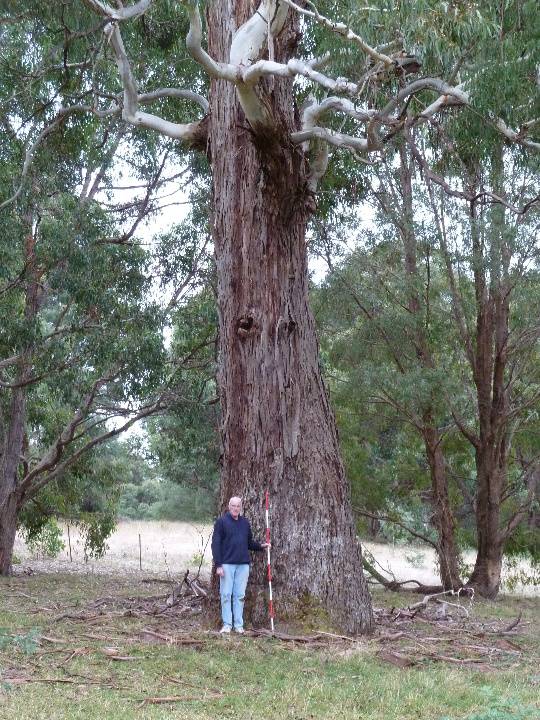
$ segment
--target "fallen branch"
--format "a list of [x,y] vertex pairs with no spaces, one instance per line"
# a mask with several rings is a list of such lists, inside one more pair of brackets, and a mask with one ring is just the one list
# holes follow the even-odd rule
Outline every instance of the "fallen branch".
[[414,666],[416,663],[416,661],[407,656],[400,653],[394,651],[382,650],[377,655],[378,658],[395,666],[401,668],[406,668]]
[[328,637],[338,639],[346,640],[350,642],[358,642],[359,638],[348,636],[341,635],[329,632],[319,630],[318,632],[317,630],[317,635],[327,636]]
[[461,593],[463,593],[471,597],[471,601],[474,597],[474,591],[470,588],[461,588],[457,590],[450,590],[442,591],[426,595],[423,600],[408,607],[408,611],[414,611],[426,607],[431,600],[436,600],[442,596],[448,595],[460,597]]
[[146,698],[141,701],[138,707],[143,707],[148,704],[162,704],[179,702],[192,701],[200,701],[211,698],[202,698],[199,696],[166,696],[162,697],[156,697]]
[[168,644],[177,645],[204,645],[204,640],[196,639],[188,637],[184,638],[165,635],[146,628],[145,628],[138,634],[154,637]]
[[522,619],[522,611],[520,611],[518,617],[513,621],[509,625],[502,629],[497,631],[494,631],[490,634],[502,634],[511,633],[520,623]]
[[254,636],[262,636],[275,638],[287,642],[297,642],[310,643],[321,639],[322,633],[317,633],[311,636],[291,635],[276,631],[273,632],[264,628],[251,631]]

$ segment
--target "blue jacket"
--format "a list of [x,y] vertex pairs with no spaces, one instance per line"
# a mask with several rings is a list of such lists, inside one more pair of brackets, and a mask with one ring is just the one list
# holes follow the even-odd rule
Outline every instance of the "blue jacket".
[[250,551],[262,551],[263,549],[260,543],[254,541],[250,525],[247,519],[242,515],[235,520],[228,511],[215,522],[212,541],[212,555],[216,567],[226,564],[250,564]]

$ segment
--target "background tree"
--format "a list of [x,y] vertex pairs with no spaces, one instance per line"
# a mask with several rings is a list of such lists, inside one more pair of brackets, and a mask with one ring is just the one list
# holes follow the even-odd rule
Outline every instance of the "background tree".
[[[413,524],[416,536],[434,544],[443,563],[444,536],[437,510],[443,503],[454,527],[461,532],[454,539],[454,561],[458,569],[458,539],[477,545],[478,555],[469,583],[486,596],[494,596],[500,584],[502,555],[520,524],[524,526],[534,498],[539,456],[532,448],[537,446],[536,411],[538,404],[538,329],[536,296],[537,216],[532,205],[527,213],[521,212],[534,191],[535,166],[517,167],[511,153],[506,156],[504,166],[513,169],[508,180],[492,190],[479,179],[485,193],[496,193],[508,204],[483,205],[476,187],[468,192],[474,199],[465,203],[467,191],[454,189],[457,197],[448,198],[448,192],[434,186],[430,175],[423,179],[419,173],[426,169],[426,162],[414,145],[418,167],[411,156],[405,170],[409,182],[404,186],[403,148],[398,162],[378,168],[372,193],[379,210],[367,239],[364,232],[358,239],[358,248],[331,272],[318,302],[330,361],[337,379],[333,384],[338,406],[350,418],[345,425],[345,444],[364,445],[364,460],[359,480],[377,472],[376,463],[384,467],[377,517],[394,513],[396,498],[405,517],[415,508],[410,496],[412,488],[432,505],[431,515],[421,514],[420,519],[433,525],[436,535],[423,531],[422,522]],[[436,441],[443,498],[433,483],[433,448],[425,442],[426,430]],[[486,565],[486,552],[493,558],[491,580],[476,569]],[[486,480],[483,456],[497,458]],[[404,423],[422,439],[425,450],[421,452]],[[414,201],[415,211],[408,213],[402,204]],[[385,453],[387,433],[391,435],[391,454]],[[477,219],[472,233],[470,222],[471,207]],[[520,443],[529,446],[524,463]],[[360,503],[364,511],[375,512],[365,501]],[[440,574],[444,585],[449,583],[443,567]],[[432,482],[429,491],[426,484],[428,468]],[[474,537],[470,534],[472,518],[476,526]],[[350,384],[364,391],[351,393]],[[493,430],[481,432],[482,422]],[[491,531],[489,543],[481,539]]]
[[[74,86],[67,62],[56,64],[62,47],[67,52],[78,44],[86,49],[87,34],[69,33],[58,46],[55,27],[49,27],[46,4],[36,3],[33,11],[2,27],[1,93],[3,132],[0,150],[4,159],[0,179],[4,200],[0,221],[2,227],[0,305],[4,322],[0,331],[0,573],[10,573],[14,535],[19,522],[35,535],[51,513],[62,516],[69,512],[95,528],[96,514],[83,512],[93,477],[96,496],[118,479],[111,457],[107,473],[103,453],[95,453],[98,446],[149,415],[162,410],[173,395],[174,375],[166,366],[162,331],[171,310],[193,286],[202,248],[186,242],[173,279],[162,273],[169,302],[160,307],[152,295],[155,264],[149,251],[133,239],[144,220],[163,205],[169,181],[168,147],[145,145],[141,154],[122,147],[125,124],[102,122],[73,110],[58,109],[58,97],[73,100]],[[101,502],[101,537],[112,530],[112,497]],[[119,152],[132,177],[138,174],[139,184],[126,188],[122,186],[117,156]],[[22,52],[29,36],[36,39],[34,55]],[[127,189],[132,196],[126,204],[118,196]],[[189,170],[171,172],[175,183]],[[91,461],[85,459],[85,454],[95,452]]]

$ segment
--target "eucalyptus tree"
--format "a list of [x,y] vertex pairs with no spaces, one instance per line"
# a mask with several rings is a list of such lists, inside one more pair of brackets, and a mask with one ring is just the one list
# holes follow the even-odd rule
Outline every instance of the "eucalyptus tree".
[[[52,200],[34,187],[32,195],[24,200],[24,216],[13,213],[8,223],[2,223],[2,246],[10,255],[7,278],[3,284],[1,302],[4,321],[0,334],[0,405],[1,413],[0,486],[0,573],[10,573],[14,537],[21,511],[39,500],[40,491],[54,481],[58,481],[83,454],[132,425],[138,419],[158,410],[162,401],[159,390],[163,375],[162,342],[156,309],[143,298],[149,284],[144,272],[146,261],[141,249],[99,242],[111,232],[110,224],[90,213],[78,214],[79,203],[66,188],[59,189],[59,178],[49,177],[56,184]],[[112,427],[107,421],[118,419]]]
[[[0,245],[0,455],[0,574],[10,573],[16,526],[21,523],[35,530],[49,513],[76,507],[74,496],[86,492],[87,485],[80,480],[88,454],[141,419],[160,411],[173,399],[176,369],[167,367],[162,331],[171,309],[191,287],[204,251],[197,243],[184,243],[175,278],[168,278],[168,304],[163,309],[152,298],[152,275],[166,275],[137,238],[142,222],[165,201],[171,171],[178,189],[178,171],[165,163],[171,148],[149,145],[136,157],[122,145],[126,124],[58,108],[58,97],[73,99],[75,89],[67,64],[57,62],[56,27],[49,27],[45,4],[35,3],[30,12],[15,14],[1,26],[0,92],[3,132],[0,139],[1,236]],[[128,187],[129,203],[117,197],[125,191],[118,168],[113,169],[118,154],[140,179]],[[93,471],[85,474],[99,483],[108,473],[95,471],[100,459],[94,454]],[[85,34],[76,35],[65,42],[85,42]],[[31,38],[33,52],[23,52]]]
[[[423,495],[431,504],[430,522],[437,534],[422,535],[438,551],[442,584],[453,586],[447,570],[453,564],[456,584],[461,584],[458,561],[459,538],[475,543],[478,553],[468,582],[484,596],[493,597],[500,587],[503,552],[534,547],[517,541],[533,510],[539,469],[537,414],[540,407],[539,362],[538,216],[534,202],[538,174],[536,163],[506,151],[503,162],[485,161],[461,182],[447,182],[429,168],[413,134],[399,152],[399,160],[378,166],[371,193],[380,207],[374,230],[358,237],[358,248],[331,272],[319,302],[327,325],[325,343],[337,375],[334,392],[340,407],[358,415],[354,408],[360,403],[366,414],[355,433],[378,452],[377,432],[406,422],[424,442],[423,462],[409,434],[395,433],[396,450],[383,461],[394,480],[394,495],[382,498],[375,515],[386,514],[396,501],[406,515],[414,506],[414,496]],[[407,460],[405,442],[418,463],[416,469]],[[409,497],[401,495],[399,488],[416,489]],[[432,149],[439,169],[445,160]],[[430,491],[422,464],[430,471]],[[350,385],[365,389],[352,395]],[[418,524],[411,530],[422,537]],[[474,519],[474,537],[468,532]],[[348,437],[355,431],[348,422]]]
[[447,290],[442,270],[430,242],[403,209],[403,202],[413,199],[399,192],[403,178],[403,167],[392,168],[389,178],[380,167],[378,173],[385,176],[385,191],[377,190],[384,206],[374,218],[374,229],[358,236],[358,247],[339,262],[334,263],[323,285],[316,293],[317,318],[320,324],[333,400],[338,413],[340,432],[348,463],[352,460],[357,467],[349,471],[354,480],[355,509],[360,518],[368,518],[388,527],[389,522],[410,540],[426,543],[436,551],[442,587],[449,589],[463,587],[455,511],[460,508],[450,475],[453,468],[447,445],[453,422],[447,407],[446,397],[460,391],[459,382],[455,382],[455,364],[451,356],[449,336],[453,330],[448,318]]
[[[389,404],[423,436],[432,486],[430,494],[443,582],[448,585],[460,584],[453,516],[448,474],[452,470],[445,455],[445,437],[458,426],[473,450],[476,465],[474,490],[465,488],[464,498],[477,518],[478,557],[470,583],[490,597],[499,589],[502,549],[525,516],[532,501],[536,462],[529,453],[527,469],[512,469],[512,421],[521,426],[531,404],[536,402],[535,362],[517,362],[519,354],[528,358],[536,340],[537,321],[531,320],[518,349],[503,339],[512,334],[513,317],[509,312],[517,285],[530,283],[531,265],[537,251],[535,218],[538,202],[538,167],[534,154],[538,147],[538,46],[539,18],[531,3],[479,4],[470,7],[454,4],[418,3],[401,6],[398,15],[405,37],[410,37],[408,23],[417,16],[416,38],[429,24],[434,32],[421,49],[424,72],[455,78],[467,97],[447,96],[419,111],[413,106],[426,96],[414,96],[401,115],[404,130],[397,141],[399,154],[358,177],[360,185],[371,186],[375,202],[382,210],[376,221],[387,230],[378,250],[358,255],[355,261],[370,267],[351,284],[358,309],[386,350],[386,357],[396,368],[391,381],[383,368],[376,387],[385,389],[382,401]],[[451,382],[461,356],[447,369],[439,347],[449,348],[449,338],[461,343],[473,374],[467,381],[467,391],[476,401],[476,411],[468,405],[468,423],[460,423],[449,399],[463,400],[463,388]],[[452,299],[447,339],[435,332],[444,292]],[[526,373],[528,392],[524,407],[510,399],[517,373],[511,367]],[[430,113],[445,103],[471,102],[475,113]],[[456,244],[450,255],[439,240],[442,215],[447,215],[448,241]],[[526,143],[520,149],[509,143],[508,127],[519,126]],[[469,292],[476,287],[477,314],[464,318],[463,306],[471,310]],[[465,219],[467,203],[475,219],[471,226]],[[457,277],[463,282],[463,298],[459,298]],[[404,394],[402,380],[415,385]],[[437,306],[433,294],[436,287],[441,294]],[[516,274],[514,263],[528,270]],[[508,401],[513,408],[510,414],[502,406]],[[392,235],[400,238],[401,249],[395,245]],[[441,269],[450,276],[441,283]],[[384,266],[384,251],[391,268]],[[362,236],[359,244],[371,246]]]
[[[370,630],[372,623],[370,601],[361,573],[361,561],[333,417],[319,369],[314,325],[307,298],[305,230],[316,207],[314,195],[328,165],[330,147],[362,155],[382,153],[402,129],[404,113],[412,123],[431,121],[450,107],[473,108],[476,77],[463,66],[464,81],[456,82],[456,71],[441,77],[408,78],[421,67],[411,52],[429,40],[446,3],[408,4],[383,2],[370,6],[322,4],[320,9],[291,2],[265,0],[256,8],[247,0],[229,4],[209,2],[206,10],[208,51],[202,47],[202,22],[196,2],[183,2],[189,22],[184,46],[196,65],[183,76],[191,87],[155,87],[154,80],[164,74],[145,71],[142,64],[149,61],[146,45],[153,36],[165,45],[174,82],[181,83],[184,56],[177,40],[166,33],[165,15],[174,32],[179,23],[170,2],[146,0],[115,8],[100,0],[84,0],[94,15],[81,16],[79,3],[69,3],[80,27],[102,30],[116,62],[121,86],[102,65],[106,45],[93,42],[94,53],[68,58],[71,63],[84,65],[86,96],[57,112],[117,116],[135,127],[149,129],[205,152],[212,166],[212,233],[216,255],[219,326],[218,385],[222,417],[222,505],[231,494],[242,494],[248,511],[260,510],[264,487],[269,486],[274,500],[274,523],[280,542],[276,549],[276,574],[284,606],[308,591],[349,631]],[[169,112],[171,97],[198,103],[205,115],[200,121],[161,117]],[[518,132],[501,118],[494,119],[498,131],[510,142],[535,147],[533,124]],[[488,36],[493,27],[483,28],[487,4],[481,4],[470,26]],[[465,49],[452,43],[446,49],[461,69]],[[140,109],[151,102],[162,106],[161,115]],[[145,74],[153,88],[141,93],[138,86]],[[339,12],[348,14],[348,24],[331,16]],[[353,24],[363,26],[363,36],[352,30]],[[264,587],[262,571],[255,590]]]
[[[540,334],[537,275],[538,239],[538,215],[529,202],[538,185],[537,166],[523,165],[521,159],[495,146],[490,162],[482,168],[470,158],[463,170],[463,184],[470,198],[465,219],[456,219],[456,201],[446,195],[438,197],[431,187],[432,212],[446,273],[456,331],[455,335],[471,392],[465,403],[463,397],[448,400],[453,419],[474,454],[476,474],[472,506],[476,520],[477,557],[469,583],[487,597],[494,597],[499,590],[504,549],[520,524],[525,522],[535,497],[537,474],[540,468],[540,454],[534,452],[526,431],[534,432],[534,416],[540,407],[540,378],[537,348]],[[502,199],[487,209],[479,207],[474,197],[485,192]]]

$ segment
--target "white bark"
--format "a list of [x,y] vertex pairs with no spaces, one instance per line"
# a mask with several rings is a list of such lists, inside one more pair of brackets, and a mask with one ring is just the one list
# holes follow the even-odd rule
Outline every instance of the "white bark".
[[[406,100],[412,95],[417,93],[425,89],[430,89],[438,92],[442,97],[438,99],[442,101],[446,95],[458,102],[465,105],[469,105],[469,97],[466,92],[462,89],[462,85],[452,86],[438,78],[423,78],[412,82],[406,86],[383,108],[379,114],[380,117],[387,117]],[[440,104],[449,104],[447,101]]]
[[[282,28],[286,18],[288,10],[287,6],[282,3],[277,4],[274,0],[263,0],[255,12],[237,31],[232,39],[230,51],[230,61],[238,70],[237,92],[240,103],[248,121],[253,128],[262,127],[273,127],[275,122],[270,109],[259,96],[253,87],[263,74],[273,76],[288,76],[287,67],[273,62],[272,60],[256,62],[254,66],[250,64],[258,59],[273,36],[279,33]],[[273,55],[273,47],[269,47],[269,55]]]
[[348,148],[355,151],[363,153],[370,152],[379,148],[373,146],[369,140],[364,138],[359,138],[318,126],[306,129],[291,134],[291,139],[293,143],[300,144],[313,139],[322,140],[334,146]]
[[496,128],[506,137],[513,142],[516,142],[525,146],[538,150],[540,150],[540,143],[529,140],[523,137],[520,133],[513,130],[506,125],[502,119],[496,117],[495,122]]
[[[129,63],[118,25],[114,23],[109,25],[105,31],[115,52],[116,61],[124,91],[124,102],[122,110],[122,118],[127,122],[133,125],[155,130],[168,137],[186,142],[193,140],[197,135],[200,123],[196,122],[186,124],[174,123],[157,116],[139,110],[139,101],[138,88]],[[143,96],[145,103],[158,98],[172,94],[165,88]],[[198,103],[202,99],[198,95]]]
[[[390,67],[394,65],[392,58],[367,44],[363,39],[343,23],[334,21],[320,14],[313,3],[309,2],[309,5],[314,8],[313,12],[298,5],[291,0],[281,0],[301,14],[313,18],[320,24],[328,28],[333,32],[356,44],[361,50],[375,61],[381,63],[386,67]],[[366,10],[370,8],[363,8]]]
[[100,0],[83,0],[87,5],[98,14],[116,21],[125,20],[135,18],[145,13],[152,3],[152,0],[140,0],[133,5],[127,7],[113,8]]
[[232,40],[230,52],[230,62],[235,65],[240,66],[250,65],[258,59],[268,41],[269,28],[271,36],[276,36],[282,29],[287,16],[288,8],[282,1],[277,4],[275,0],[263,0],[253,15],[236,32]]
[[307,107],[303,114],[303,121],[304,127],[309,127],[314,126],[320,117],[325,113],[331,110],[343,113],[355,119],[365,122],[374,119],[377,115],[377,111],[370,109],[359,109],[352,102],[347,99],[332,96],[327,98],[320,103],[314,103]]
[[244,83],[252,86],[261,78],[265,76],[282,77],[286,78],[301,75],[329,90],[355,96],[359,90],[359,85],[342,78],[335,79],[321,73],[314,68],[319,64],[319,58],[306,62],[293,58],[285,64],[265,60],[261,60],[241,70],[241,78]]
[[236,82],[237,78],[237,69],[234,65],[216,62],[202,47],[202,25],[198,5],[190,0],[183,0],[183,4],[186,5],[190,22],[190,27],[186,40],[186,46],[194,60],[202,66],[211,77],[219,78],[227,80],[231,82]]

